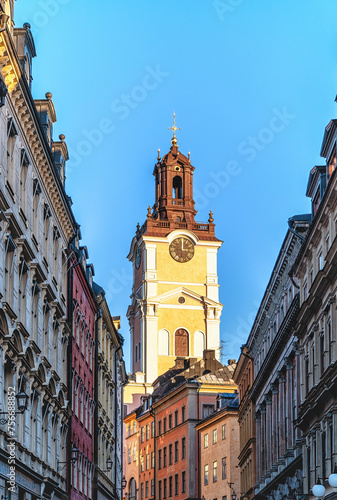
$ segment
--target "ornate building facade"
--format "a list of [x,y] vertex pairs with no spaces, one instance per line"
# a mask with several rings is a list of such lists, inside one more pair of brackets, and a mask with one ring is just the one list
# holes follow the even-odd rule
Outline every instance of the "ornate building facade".
[[337,401],[336,394],[337,368],[337,332],[336,309],[337,279],[335,269],[337,254],[337,197],[336,156],[337,120],[332,120],[326,127],[321,151],[321,155],[326,161],[324,166],[316,166],[311,170],[306,194],[311,198],[313,219],[307,236],[292,271],[300,286],[299,310],[295,333],[299,341],[299,356],[301,360],[301,403],[297,417],[297,424],[302,433],[302,447],[304,492],[310,496],[311,490],[320,478],[327,488],[325,498],[336,498],[336,491],[329,486],[327,479],[337,464]]
[[119,333],[120,325],[120,317],[111,317],[104,290],[94,282],[93,287],[98,307],[98,315],[96,333],[95,394],[96,408],[94,424],[94,444],[95,454],[94,461],[97,465],[96,472],[97,489],[94,496],[95,500],[110,499],[112,493],[116,499],[122,500],[122,477],[123,425],[122,421],[123,387],[127,380],[122,352],[123,339]]
[[[78,248],[79,228],[72,213],[71,201],[65,190],[65,171],[68,152],[64,134],[54,141],[53,131],[56,115],[51,93],[47,93],[44,99],[33,99],[31,91],[32,73],[32,61],[36,54],[33,37],[28,22],[21,28],[14,28],[14,0],[0,0],[0,275],[0,496],[9,500],[63,499],[70,496],[92,498],[94,471],[93,413],[95,408],[94,391],[96,298],[91,289],[91,266],[86,265],[84,248]],[[121,434],[122,419],[121,415],[123,374],[117,370],[112,375],[118,402],[116,432]],[[24,396],[28,401],[27,407],[21,405],[23,412],[15,416],[15,430],[7,413],[13,408],[16,395]],[[119,367],[123,362],[121,349],[117,355]],[[15,457],[15,472],[10,467],[10,459]],[[14,447],[11,438],[17,438]]]
[[[310,223],[310,215],[294,216],[289,221],[289,227],[248,339],[243,349],[235,378],[242,396],[240,412],[241,448],[240,456],[241,478],[241,494],[249,498],[273,499],[278,498],[291,499],[302,492],[302,437],[300,429],[296,425],[300,403],[301,370],[299,345],[294,336],[294,329],[299,307],[299,299],[298,286],[289,274],[298,255]],[[254,465],[256,482],[253,488],[252,481]],[[253,411],[256,423],[252,423]]]
[[52,128],[56,116],[51,93],[46,93],[46,99],[34,101],[30,89],[32,77],[32,59],[36,56],[33,38],[28,24],[14,29],[14,1],[1,0],[0,5],[0,45],[1,61],[0,84],[0,212],[1,223],[0,250],[0,347],[0,403],[2,412],[8,411],[10,387],[17,393],[24,392],[29,398],[28,409],[16,417],[16,463],[15,478],[16,486],[12,492],[8,483],[10,430],[8,423],[0,426],[0,494],[5,498],[32,500],[36,498],[64,498],[67,491],[66,470],[58,464],[67,460],[67,439],[69,427],[67,346],[69,335],[67,320],[67,280],[66,251],[69,239],[74,234],[75,224],[69,199],[65,193],[63,172],[67,158],[67,149],[63,135],[59,142],[53,143]]

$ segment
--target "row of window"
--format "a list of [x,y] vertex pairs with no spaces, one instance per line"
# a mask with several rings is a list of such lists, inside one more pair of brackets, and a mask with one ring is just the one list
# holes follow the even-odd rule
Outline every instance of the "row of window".
[[[146,453],[145,458],[145,470],[149,470],[150,466],[150,454],[148,453]],[[155,466],[155,453],[153,450],[151,453],[151,468],[154,468]],[[144,472],[144,456],[142,455],[140,455],[140,464],[141,472]],[[136,455],[135,451],[136,449],[134,446],[134,461],[136,460],[135,455]],[[129,462],[130,464],[131,462],[131,457]],[[131,451],[131,449],[128,450]]]
[[[166,446],[163,448],[158,450],[158,469],[165,468],[167,467],[167,459],[169,466],[173,464],[173,444],[171,443],[168,447],[168,451]],[[184,436],[181,440],[181,460],[184,460],[186,457],[186,439]],[[175,440],[174,447],[174,460],[176,464],[179,460],[179,442]]]
[[174,494],[175,496],[179,495],[179,485],[180,487],[181,493],[185,493],[186,489],[186,471],[182,471],[181,474],[180,486],[179,483],[179,474],[175,474],[174,476],[170,476],[158,481],[158,500],[162,500],[173,496],[173,478],[174,480]]
[[[212,443],[215,444],[217,443],[217,429],[214,429],[212,432]],[[208,433],[207,433],[205,434],[204,435],[204,448],[207,448],[209,443],[208,437]],[[222,440],[226,439],[226,424],[222,425]]]
[[[163,420],[159,420],[158,423],[158,435],[165,433],[169,430],[173,428],[173,415],[171,412],[168,417],[164,417]],[[174,427],[175,427],[179,425],[179,412],[177,409],[174,413]],[[186,414],[185,407],[184,405],[181,409],[181,423],[185,422],[186,418]]]
[[[150,484],[151,488],[151,497],[154,497],[155,491],[155,486],[154,479],[152,479]],[[145,484],[145,498],[148,498],[149,496],[149,481],[146,481]],[[144,483],[141,483],[140,486],[140,493],[141,499],[144,499]]]
[[[148,424],[144,427],[141,428],[141,441],[143,444],[144,440],[148,441],[150,438],[150,426],[151,428],[151,438],[154,438],[155,429],[155,425],[154,422],[151,422],[151,426]],[[135,427],[136,423],[134,423],[134,432],[136,432]],[[129,433],[131,429],[131,426],[129,426]],[[129,435],[131,435],[130,432]]]
[[[213,461],[212,475],[213,483],[217,482],[218,478],[218,474],[217,469],[218,469],[218,465],[217,461]],[[227,458],[223,456],[222,461],[222,480],[226,479],[227,477]],[[207,463],[205,466],[204,464],[204,484],[205,486],[209,484],[209,467]]]

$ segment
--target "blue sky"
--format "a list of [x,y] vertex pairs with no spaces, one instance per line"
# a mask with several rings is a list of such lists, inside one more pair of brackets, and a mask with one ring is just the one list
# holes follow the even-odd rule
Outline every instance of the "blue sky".
[[305,195],[309,171],[316,164],[323,163],[319,155],[324,128],[337,112],[334,100],[337,90],[337,33],[335,25],[337,6],[335,0],[282,0],[191,0],[163,2],[156,0],[102,0],[95,4],[86,0],[18,0],[15,4],[17,26],[30,22],[38,53],[33,68],[33,96],[40,99],[48,91],[52,92],[58,120],[55,126],[55,137],[64,132],[70,152],[66,187],[74,202],[73,209],[82,229],[83,243],[88,246],[90,259],[94,264],[97,282],[106,289],[112,314],[122,316],[122,332],[126,339],[125,355],[128,362],[128,324],[125,316],[132,284],[131,267],[126,258],[137,222],[144,222],[148,205],[154,202],[154,181],[152,175],[158,147],[163,155],[169,150],[173,109],[181,132],[177,133],[180,149],[185,155],[190,150],[192,163],[196,167],[194,182],[197,220],[207,221],[210,208],[214,214],[217,237],[225,241],[219,253],[220,300],[224,305],[221,328],[225,359],[238,357],[240,345],[245,342],[285,234],[289,217],[310,211],[310,204]]

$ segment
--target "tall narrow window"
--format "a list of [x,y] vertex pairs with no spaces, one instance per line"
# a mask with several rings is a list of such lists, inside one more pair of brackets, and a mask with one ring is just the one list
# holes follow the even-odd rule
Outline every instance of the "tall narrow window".
[[28,265],[22,256],[19,267],[19,320],[22,324],[26,325],[26,318],[27,296],[27,291],[28,273],[29,269]]
[[208,485],[208,465],[204,465],[204,484],[205,486]]
[[53,245],[52,266],[52,272],[54,280],[55,280],[57,284],[59,280],[59,258],[60,238],[60,234],[57,228],[54,225],[53,230]]
[[18,134],[14,123],[13,118],[9,117],[7,124],[7,182],[6,184],[12,196],[14,196],[15,190],[15,184],[16,168],[15,159],[16,145]]
[[189,337],[188,332],[183,328],[179,328],[175,333],[175,355],[178,356],[188,356],[189,354]]
[[51,211],[48,205],[46,203],[44,206],[44,223],[43,246],[42,244],[43,250],[43,257],[48,266],[49,260],[49,244],[50,240],[51,218]]
[[217,482],[217,461],[214,461],[213,464],[213,482]]
[[27,203],[28,199],[27,188],[26,190],[27,185],[29,165],[30,164],[29,159],[25,150],[21,148],[21,153],[20,176],[20,189],[19,198],[20,212],[25,221],[27,218]]
[[175,176],[173,179],[173,191],[172,195],[173,199],[182,199],[182,178],[179,176]]
[[33,215],[32,226],[33,238],[36,245],[39,243],[39,232],[40,212],[41,192],[41,188],[39,183],[37,179],[35,178],[34,177],[33,184]]
[[16,246],[10,234],[8,234],[7,239],[5,245],[5,276],[4,299],[9,305],[13,306],[14,284],[14,270],[15,262]]

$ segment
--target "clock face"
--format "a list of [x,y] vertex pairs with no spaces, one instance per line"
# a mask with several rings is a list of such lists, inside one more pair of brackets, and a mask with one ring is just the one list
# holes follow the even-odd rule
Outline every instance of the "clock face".
[[179,263],[183,263],[187,262],[193,258],[194,254],[194,245],[191,240],[185,237],[178,237],[172,241],[169,247],[169,251],[172,258]]
[[139,269],[141,261],[141,250],[138,246],[136,253],[136,257],[135,260],[136,268]]

